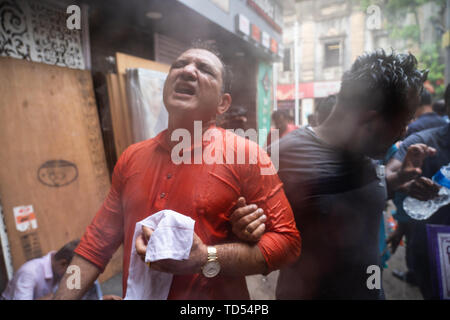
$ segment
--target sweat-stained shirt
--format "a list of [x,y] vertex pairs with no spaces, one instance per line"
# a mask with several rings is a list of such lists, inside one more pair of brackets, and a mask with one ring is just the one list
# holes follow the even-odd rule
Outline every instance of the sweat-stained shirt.
[[[204,164],[175,164],[171,159],[171,151],[166,138],[168,131],[163,131],[156,137],[130,146],[120,157],[115,167],[110,191],[102,206],[89,226],[75,252],[96,265],[103,271],[111,256],[122,243],[124,244],[123,277],[123,293],[126,290],[133,234],[137,222],[163,209],[170,209],[190,217],[196,221],[194,231],[206,245],[216,245],[237,240],[231,230],[230,216],[239,197],[244,196],[248,204],[256,204],[263,209],[267,218],[265,233],[257,244],[263,255],[270,271],[277,269],[286,264],[295,260],[300,254],[300,235],[296,227],[292,211],[282,188],[282,184],[275,172],[267,154],[262,150],[255,164],[251,164],[249,156],[255,155],[249,150],[260,150],[256,144],[223,129],[216,128],[222,135],[222,139],[215,137],[211,156],[222,150],[223,160],[232,153],[235,163],[244,150],[247,160],[244,164]],[[174,275],[168,299],[250,299],[244,276],[227,276],[220,274],[216,277],[208,279],[201,274],[185,275]],[[261,169],[272,168],[272,175],[261,175]],[[201,144],[192,144],[190,150],[192,156]],[[203,152],[211,143],[203,141]],[[224,142],[232,140],[236,141],[232,147]]]
[[[374,271],[367,273],[369,266],[380,266],[379,248],[378,246],[380,223],[387,196],[384,176],[377,172],[373,161],[365,156],[353,154],[327,144],[314,133],[311,127],[297,129],[279,140],[279,176],[284,185],[286,195],[293,209],[298,228],[302,236],[302,254],[296,262],[281,269],[278,280],[276,294],[277,299],[378,299],[384,297],[381,290],[368,288],[367,281]],[[275,150],[276,145],[272,143],[271,150]]]

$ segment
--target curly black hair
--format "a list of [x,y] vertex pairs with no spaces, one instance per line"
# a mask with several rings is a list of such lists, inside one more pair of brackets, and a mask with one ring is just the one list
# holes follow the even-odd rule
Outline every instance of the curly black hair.
[[423,84],[427,77],[428,71],[424,70],[421,71],[417,69],[417,60],[411,53],[407,54],[397,54],[393,51],[388,55],[384,50],[380,49],[370,53],[366,53],[358,57],[349,71],[345,72],[342,78],[341,89],[338,96],[339,104],[346,107],[366,108],[370,110],[374,110],[388,117],[394,115],[406,112],[410,113],[414,112],[408,104],[408,96],[413,89],[419,95],[423,89]]

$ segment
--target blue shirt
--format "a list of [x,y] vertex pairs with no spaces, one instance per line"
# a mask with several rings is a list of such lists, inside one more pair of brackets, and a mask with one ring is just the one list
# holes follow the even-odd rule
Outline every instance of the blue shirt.
[[[442,207],[427,220],[415,220],[411,219],[412,228],[410,243],[407,245],[411,246],[411,260],[415,274],[418,280],[425,298],[437,298],[435,291],[433,294],[431,283],[432,283],[429,265],[428,242],[426,228],[426,224],[450,225],[450,205]],[[423,143],[438,150],[436,155],[425,159],[422,168],[423,176],[430,178],[443,166],[450,163],[450,124],[437,128],[428,129],[414,134],[404,140],[399,150],[394,156],[397,160],[402,161],[406,155],[407,149],[410,145],[417,143]]]
[[440,116],[437,113],[433,112],[429,112],[431,113],[426,113],[420,116],[413,122],[409,125],[406,133],[406,137],[407,137],[416,132],[422,131],[428,129],[443,126],[447,124],[447,123],[444,118]]

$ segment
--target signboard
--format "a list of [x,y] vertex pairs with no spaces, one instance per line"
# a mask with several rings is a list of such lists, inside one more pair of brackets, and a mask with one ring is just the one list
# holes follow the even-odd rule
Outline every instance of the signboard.
[[261,31],[259,27],[253,24],[251,26],[251,38],[258,43],[262,42],[261,41]]
[[13,208],[14,215],[16,227],[17,231],[24,232],[28,230],[35,229],[38,227],[36,217],[32,205],[28,205],[26,206],[18,206]]
[[427,231],[430,259],[430,268],[433,287],[433,295],[438,297],[443,300],[450,300],[450,226],[440,225],[427,225]]
[[273,88],[272,81],[272,66],[264,62],[260,62],[258,67],[257,90],[257,117],[258,121],[259,143],[261,147],[263,147],[270,129],[270,123],[273,97],[272,92]]
[[[295,98],[294,84],[291,84],[287,85],[278,85],[277,88],[277,99],[280,100],[294,100]],[[299,93],[299,99],[308,98],[314,98],[314,83],[310,82],[308,83],[299,83],[298,91]]]
[[277,31],[281,33],[282,32],[281,28],[282,22],[282,10],[280,6],[273,0],[247,0],[247,4],[251,7],[263,18]]
[[329,96],[329,95],[338,93],[340,89],[340,81],[331,81],[327,82],[314,82],[314,97],[316,98],[320,98]]
[[284,58],[284,45],[280,43],[279,45],[278,43],[278,55],[282,58]]
[[250,35],[250,22],[248,18],[241,14],[239,14],[238,16],[237,14],[238,31],[248,36]]
[[263,31],[262,34],[262,43],[263,47],[267,48],[268,50],[270,46],[270,37],[268,33]]
[[[308,98],[322,98],[327,97],[332,94],[337,94],[340,89],[340,81],[331,81],[327,82],[309,82],[299,83],[299,89],[298,87],[299,95],[299,99]],[[277,85],[277,94],[278,100],[293,100],[295,95],[294,84],[289,84],[285,85]]]
[[221,9],[226,12],[229,12],[229,0],[209,0]]
[[278,52],[278,44],[275,39],[271,38],[270,41],[270,50],[275,54],[279,53]]

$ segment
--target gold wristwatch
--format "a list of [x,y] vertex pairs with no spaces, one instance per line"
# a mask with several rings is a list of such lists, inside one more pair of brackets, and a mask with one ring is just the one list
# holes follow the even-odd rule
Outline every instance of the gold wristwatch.
[[214,277],[219,273],[221,268],[217,256],[217,249],[213,246],[208,246],[207,249],[208,255],[208,259],[204,266],[202,268],[202,272],[205,277],[210,278]]

